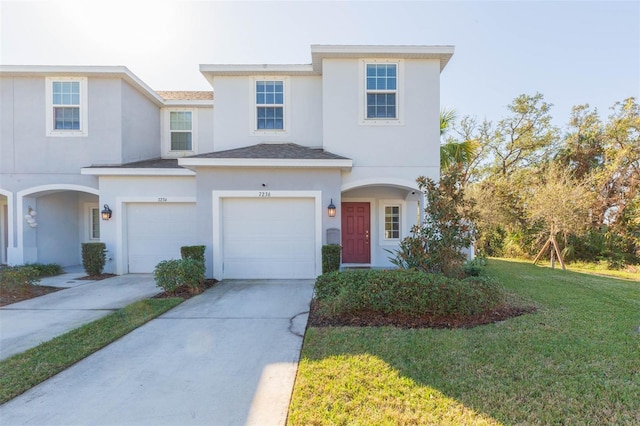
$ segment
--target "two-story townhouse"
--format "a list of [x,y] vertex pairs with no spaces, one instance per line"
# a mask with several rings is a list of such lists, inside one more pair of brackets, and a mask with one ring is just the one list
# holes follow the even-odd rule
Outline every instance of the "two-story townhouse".
[[[217,278],[313,278],[321,273],[321,245],[331,242],[343,245],[342,265],[354,267],[390,267],[389,254],[419,219],[423,200],[414,180],[420,175],[439,178],[439,75],[453,54],[452,46],[313,46],[311,65],[201,65],[199,69],[215,90],[215,108],[212,92],[153,92],[125,69],[112,70],[112,74],[90,68],[79,78],[88,101],[68,119],[89,123],[87,135],[49,136],[47,115],[65,124],[67,111],[58,112],[47,87],[62,78],[82,75],[48,71],[3,70],[2,100],[9,99],[13,110],[10,120],[2,112],[2,162],[0,198],[5,205],[4,232],[10,262],[54,260],[40,235],[64,219],[75,232],[72,236],[59,229],[54,236],[65,240],[65,249],[75,255],[59,263],[76,263],[83,232],[96,228],[109,251],[108,271],[118,273],[150,272],[160,260],[178,257],[180,245],[205,244],[208,275]],[[33,137],[43,146],[78,141],[103,147],[89,149],[94,156],[73,155],[79,160],[68,168],[74,187],[66,187],[60,176],[42,175],[36,183],[17,184],[37,173],[24,152],[8,161],[3,157],[17,146],[29,146]],[[15,137],[16,97],[6,92],[26,77],[40,82],[27,85],[35,95],[22,100],[21,121],[41,121],[30,136]],[[79,192],[73,213],[66,217],[46,197],[61,197],[70,191]],[[118,81],[119,91],[97,94],[101,79]],[[27,219],[29,206],[37,210],[38,227],[32,228]],[[57,151],[48,161],[36,150],[41,166],[66,155]],[[98,220],[98,211],[106,210],[112,211],[109,220]],[[93,134],[93,125],[111,132]],[[91,213],[81,216],[85,203]],[[70,203],[57,199],[71,211]],[[113,114],[116,105],[122,114]],[[21,167],[14,166],[19,156]]]

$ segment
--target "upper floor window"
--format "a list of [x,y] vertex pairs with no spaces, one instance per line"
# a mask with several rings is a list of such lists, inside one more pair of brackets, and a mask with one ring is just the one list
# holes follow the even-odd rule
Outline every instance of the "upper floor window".
[[284,81],[278,80],[271,81],[267,80],[258,80],[255,87],[256,103],[256,130],[284,130]]
[[192,151],[193,141],[193,120],[191,111],[170,111],[170,151]]
[[87,78],[65,77],[48,77],[46,81],[47,115],[46,122],[48,136],[87,136]]
[[162,110],[162,158],[176,158],[191,155],[197,151],[198,147],[198,108],[169,107]]
[[397,119],[397,64],[393,63],[368,63],[366,66],[366,115],[367,119]]

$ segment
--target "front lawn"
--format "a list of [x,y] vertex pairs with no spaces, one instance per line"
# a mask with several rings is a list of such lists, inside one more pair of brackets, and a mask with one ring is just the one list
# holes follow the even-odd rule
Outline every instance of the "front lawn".
[[640,283],[492,259],[487,268],[488,274],[497,279],[509,290],[537,305],[537,312],[494,324],[467,329],[403,329],[392,327],[333,327],[308,329],[289,413],[288,424],[394,424],[640,424]]

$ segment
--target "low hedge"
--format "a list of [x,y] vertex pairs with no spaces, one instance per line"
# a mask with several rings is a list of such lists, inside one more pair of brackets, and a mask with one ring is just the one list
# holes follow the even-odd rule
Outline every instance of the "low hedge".
[[85,272],[90,276],[98,276],[102,274],[106,261],[106,247],[105,243],[99,242],[94,242],[90,243],[81,243],[82,253],[82,261]]
[[154,270],[154,277],[157,286],[161,288],[166,292],[173,292],[182,286],[187,286],[192,293],[198,293],[205,279],[205,270],[204,263],[199,260],[191,258],[177,259],[163,261],[157,264]]
[[432,315],[439,316],[463,316],[479,314],[499,305],[504,301],[504,292],[498,283],[487,277],[470,277],[463,279],[451,278],[436,274],[430,274],[413,270],[349,270],[340,272],[333,272],[319,276],[315,285],[315,298],[318,303],[318,308],[323,315],[354,314],[360,312],[375,312],[387,315],[398,314],[410,316]]
[[25,288],[29,286],[37,284],[40,280],[39,275],[39,271],[35,268],[28,266],[4,266],[0,268],[0,287],[5,288]]
[[322,272],[323,274],[339,270],[341,261],[341,251],[342,247],[339,245],[331,244],[322,246]]

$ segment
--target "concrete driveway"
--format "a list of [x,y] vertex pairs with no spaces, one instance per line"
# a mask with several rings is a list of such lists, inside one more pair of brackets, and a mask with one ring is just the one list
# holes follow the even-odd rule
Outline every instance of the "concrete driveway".
[[82,272],[41,279],[40,285],[70,287],[53,293],[5,306],[0,309],[0,360],[24,351],[89,322],[93,321],[138,300],[148,298],[163,291],[156,285],[152,274],[135,274],[119,276],[99,281],[88,281],[73,279],[73,277],[87,275]]
[[285,423],[313,289],[313,280],[270,280],[266,281],[225,281],[143,326],[56,376],[0,407],[0,424],[5,425],[47,425],[52,424],[83,425],[281,425]]

